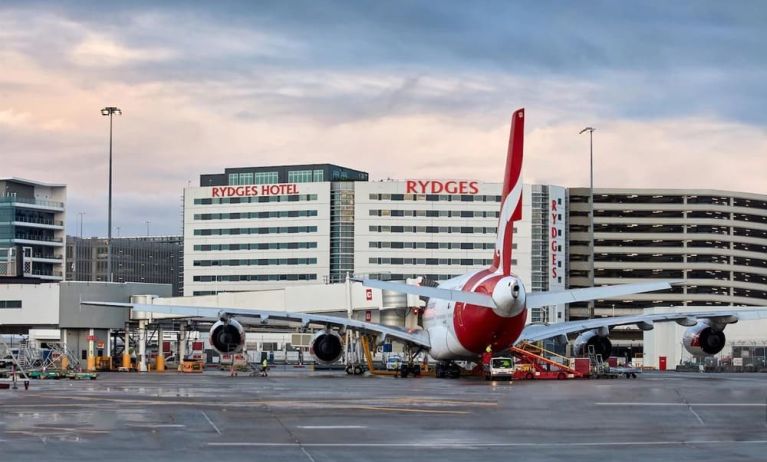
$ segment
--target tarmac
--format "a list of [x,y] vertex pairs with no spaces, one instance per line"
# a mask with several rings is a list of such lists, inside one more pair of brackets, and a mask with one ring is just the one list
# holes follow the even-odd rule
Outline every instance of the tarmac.
[[413,461],[555,460],[588,461],[602,460],[767,461],[767,374],[644,373],[637,379],[495,382],[472,378],[458,379],[371,377],[352,377],[340,372],[316,372],[277,367],[267,378],[246,376],[230,377],[218,371],[201,374],[155,373],[105,373],[95,381],[33,381],[29,390],[0,390],[0,461],[54,460],[59,461],[117,460],[146,461],[355,461],[400,460]]

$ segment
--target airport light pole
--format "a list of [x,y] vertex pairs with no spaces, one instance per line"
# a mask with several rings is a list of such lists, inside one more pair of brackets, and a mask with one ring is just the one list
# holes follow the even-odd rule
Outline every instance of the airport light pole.
[[83,218],[86,213],[87,212],[78,212],[80,224],[79,229],[79,236],[81,240],[83,237]]
[[[595,268],[594,261],[595,257],[594,244],[594,202],[593,169],[593,133],[596,129],[592,127],[586,127],[578,133],[581,134],[588,132],[590,141],[590,175],[589,198],[589,202],[590,210],[589,214],[590,220],[589,230],[590,242],[590,251],[591,255],[590,260],[590,283],[593,288],[595,284]],[[589,318],[594,318],[594,302],[592,299],[589,303]]]
[[122,114],[121,110],[116,107],[104,107],[101,111],[102,116],[109,116],[109,178],[108,201],[108,228],[107,251],[107,278],[109,282],[113,282],[112,265],[112,182],[112,168],[113,160],[112,162],[113,128],[113,117],[115,114],[120,115]]
[[151,222],[150,220],[147,220],[145,221],[146,225],[146,235],[148,238],[149,234],[149,226]]

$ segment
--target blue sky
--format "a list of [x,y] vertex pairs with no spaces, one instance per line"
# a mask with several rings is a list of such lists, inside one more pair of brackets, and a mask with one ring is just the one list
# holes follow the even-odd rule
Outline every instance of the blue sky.
[[77,212],[85,211],[85,235],[105,234],[106,122],[97,111],[105,105],[118,105],[125,113],[115,124],[115,222],[124,236],[144,233],[148,219],[153,235],[180,232],[180,191],[189,182],[226,167],[301,162],[331,162],[369,171],[373,178],[448,177],[496,180],[502,163],[509,115],[518,107],[527,107],[526,180],[576,186],[587,182],[587,140],[576,133],[586,125],[595,125],[596,186],[715,188],[767,193],[767,52],[767,5],[763,2],[455,2],[293,1],[287,2],[6,2],[0,5],[0,130],[1,174],[69,184],[69,232],[76,233]]

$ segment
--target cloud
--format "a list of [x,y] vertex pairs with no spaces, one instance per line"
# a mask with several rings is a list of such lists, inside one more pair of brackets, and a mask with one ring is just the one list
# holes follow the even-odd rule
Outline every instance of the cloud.
[[133,48],[122,45],[107,37],[95,35],[90,35],[77,45],[71,52],[72,60],[77,64],[83,66],[108,66],[123,66],[140,62],[154,62],[165,61],[173,58],[175,54],[170,50],[158,48]]
[[373,178],[458,177],[497,182],[505,153],[510,113],[519,106],[527,107],[525,181],[580,186],[588,184],[588,139],[577,134],[584,125],[595,125],[595,184],[604,187],[704,187],[767,193],[762,157],[765,152],[765,55],[753,44],[763,42],[765,31],[757,27],[762,10],[744,16],[737,8],[705,14],[687,7],[640,5],[632,16],[618,15],[610,2],[595,11],[538,3],[525,8],[490,2],[468,10],[456,4],[403,3],[399,5],[307,2],[303,7],[270,2],[257,7],[235,3],[226,9],[198,6],[186,8],[132,5],[0,8],[0,61],[0,145],[6,174],[69,184],[70,218],[86,210],[86,229],[106,229],[107,123],[98,110],[106,105],[118,105],[125,113],[115,120],[115,220],[125,232],[141,233],[150,219],[153,233],[179,232],[179,195],[189,180],[196,185],[199,175],[235,166],[330,162],[368,171]]

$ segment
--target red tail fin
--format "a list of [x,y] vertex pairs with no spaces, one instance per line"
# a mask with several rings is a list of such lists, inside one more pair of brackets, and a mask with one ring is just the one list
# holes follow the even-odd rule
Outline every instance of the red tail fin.
[[521,170],[523,158],[524,120],[524,109],[518,109],[512,116],[510,136],[501,201],[501,208],[499,220],[493,265],[496,269],[506,275],[511,273],[512,238],[513,230],[513,222],[522,218],[522,191]]

